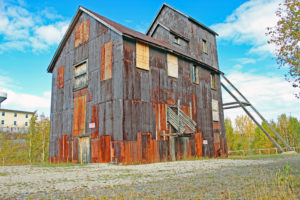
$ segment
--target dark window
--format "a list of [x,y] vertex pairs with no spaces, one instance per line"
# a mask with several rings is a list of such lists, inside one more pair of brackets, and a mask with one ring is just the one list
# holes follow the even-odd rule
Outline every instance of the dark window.
[[28,126],[28,122],[25,122],[25,126]]
[[27,115],[26,113],[25,118],[28,118],[28,114]]
[[174,39],[174,43],[178,44],[179,45],[180,45],[181,39],[179,37],[175,36]]
[[193,83],[199,84],[200,83],[199,74],[199,67],[198,67],[194,65],[192,65],[191,70],[191,78]]
[[206,40],[202,40],[202,48],[203,52],[207,54],[208,53],[207,42]]
[[14,125],[17,125],[17,123],[18,122],[14,121]]
[[17,113],[14,113],[14,117],[17,117]]
[[211,87],[212,89],[216,89],[216,75],[212,73],[210,76],[211,76]]
[[2,112],[2,116],[5,116],[5,112]]
[[83,62],[85,63],[80,64],[76,66],[75,65],[74,71],[74,75],[73,90],[75,91],[87,87],[88,83],[88,79],[87,66],[87,62]]
[[5,121],[3,120],[2,119],[1,124],[4,125]]

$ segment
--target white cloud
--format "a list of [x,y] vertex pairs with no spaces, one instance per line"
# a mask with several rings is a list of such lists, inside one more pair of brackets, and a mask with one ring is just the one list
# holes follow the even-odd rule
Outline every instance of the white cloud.
[[45,94],[49,92],[46,92],[41,96],[23,93],[18,93],[11,90],[4,89],[2,91],[7,93],[7,98],[1,105],[2,108],[11,109],[21,110],[30,111],[35,111],[37,110],[39,114],[43,113],[47,116],[49,116],[50,110],[50,103],[51,99],[49,95]]
[[24,8],[22,3],[15,5],[0,0],[0,39],[2,35],[2,40],[0,46],[0,53],[10,50],[20,50],[22,51],[30,49],[34,51],[46,50],[52,45],[58,44],[63,36],[68,26],[68,21],[63,20],[61,16],[57,15],[57,17],[54,16],[48,11],[52,9],[46,9],[38,13],[31,12],[25,8]]
[[256,63],[256,60],[251,58],[239,58],[235,60],[241,64],[252,64]]
[[268,52],[273,54],[274,48],[266,43],[268,39],[265,34],[267,31],[267,27],[271,27],[275,26],[278,19],[275,14],[279,4],[283,0],[251,0],[241,5],[239,8],[238,8],[229,16],[227,18],[224,23],[215,24],[211,28],[217,31],[220,35],[219,39],[230,40],[239,43],[249,44],[253,46],[249,53],[257,53],[259,54]]
[[2,108],[20,110],[30,111],[34,111],[37,110],[39,115],[43,113],[47,116],[49,116],[50,112],[51,91],[46,91],[41,95],[37,95],[29,94],[21,92],[15,92],[20,90],[17,82],[9,77],[7,76],[0,75],[0,92],[6,92],[7,94],[7,98],[1,105]]
[[[276,119],[279,115],[283,113],[290,114],[300,119],[300,101],[293,95],[298,92],[296,88],[294,88],[286,81],[280,77],[276,76],[260,75],[249,73],[245,73],[234,71],[232,71],[227,77],[241,92],[258,110],[264,116],[269,120]],[[239,114],[246,114],[240,109],[236,110],[230,109],[225,111],[225,116],[229,117],[233,119]],[[232,102],[234,101],[230,95],[225,91],[223,91],[223,102]],[[240,97],[239,100],[243,100]]]

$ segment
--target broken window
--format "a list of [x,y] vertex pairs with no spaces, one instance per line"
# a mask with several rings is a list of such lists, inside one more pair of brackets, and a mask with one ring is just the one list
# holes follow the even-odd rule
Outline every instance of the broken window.
[[167,54],[167,58],[168,72],[168,76],[175,77],[173,78],[178,78],[178,57],[171,54]]
[[174,43],[178,44],[179,45],[180,45],[181,39],[177,36],[175,36],[174,39]]
[[200,83],[199,72],[199,67],[198,67],[195,65],[191,65],[191,78],[192,82],[198,84]]
[[112,73],[113,55],[113,42],[111,41],[106,43],[101,47],[101,74],[100,81],[110,79],[112,78]]
[[207,54],[208,52],[207,45],[207,41],[203,39],[202,42],[202,48],[203,52]]
[[64,85],[64,66],[60,66],[58,69],[57,82],[57,88],[59,89],[63,87]]
[[90,23],[90,22],[91,21],[87,20],[83,22],[82,23],[77,25],[75,28],[75,41],[74,46],[76,47],[80,45],[89,40]]
[[136,67],[139,68],[147,70],[149,70],[149,46],[139,42],[137,42],[136,45]]
[[73,87],[73,91],[79,90],[84,88],[88,86],[88,74],[87,67],[87,63],[86,61],[74,67],[74,76]]
[[216,75],[212,73],[210,74],[211,82],[211,87],[212,89],[216,89]]
[[212,99],[212,117],[213,121],[219,121],[219,112],[218,105],[218,101],[214,99]]

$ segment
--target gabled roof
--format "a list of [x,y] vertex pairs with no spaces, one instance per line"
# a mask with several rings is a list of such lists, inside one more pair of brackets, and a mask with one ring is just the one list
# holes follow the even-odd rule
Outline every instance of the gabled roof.
[[155,47],[159,48],[186,58],[193,61],[193,62],[198,63],[205,67],[218,73],[222,73],[219,70],[212,67],[204,63],[203,63],[187,54],[162,41],[158,40],[139,32],[133,30],[115,22],[94,12],[87,9],[81,6],[80,6],[77,11],[75,16],[72,21],[63,38],[59,45],[59,46],[55,53],[47,70],[48,72],[52,72],[58,58],[63,49],[63,48],[72,32],[72,31],[76,24],[80,16],[83,12],[94,18],[96,20],[108,27],[113,31],[122,36],[132,38],[148,44]]
[[167,7],[182,15],[187,18],[191,21],[197,24],[204,29],[213,34],[218,36],[218,34],[214,31],[203,24],[199,22],[193,18],[185,14],[173,7],[165,3],[164,2],[157,14],[147,31],[146,34],[147,35],[148,35],[152,27],[156,21],[158,17],[164,8]]

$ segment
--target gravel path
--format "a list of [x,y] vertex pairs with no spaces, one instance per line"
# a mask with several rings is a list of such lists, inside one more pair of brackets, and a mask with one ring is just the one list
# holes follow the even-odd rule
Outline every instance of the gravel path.
[[79,166],[61,167],[16,166],[8,166],[0,167],[0,199],[10,199],[39,198],[44,197],[53,199],[60,198],[71,198],[80,199],[85,197],[106,198],[121,198],[130,199],[134,198],[155,199],[174,199],[172,198],[184,199],[215,198],[222,197],[222,192],[227,191],[226,195],[240,184],[239,180],[247,185],[261,180],[265,180],[272,177],[277,170],[288,163],[296,168],[300,173],[300,155],[295,156],[289,156],[282,158],[274,158],[250,160],[214,159],[187,161],[168,162],[143,165],[131,165],[127,166],[107,164],[92,164]]

